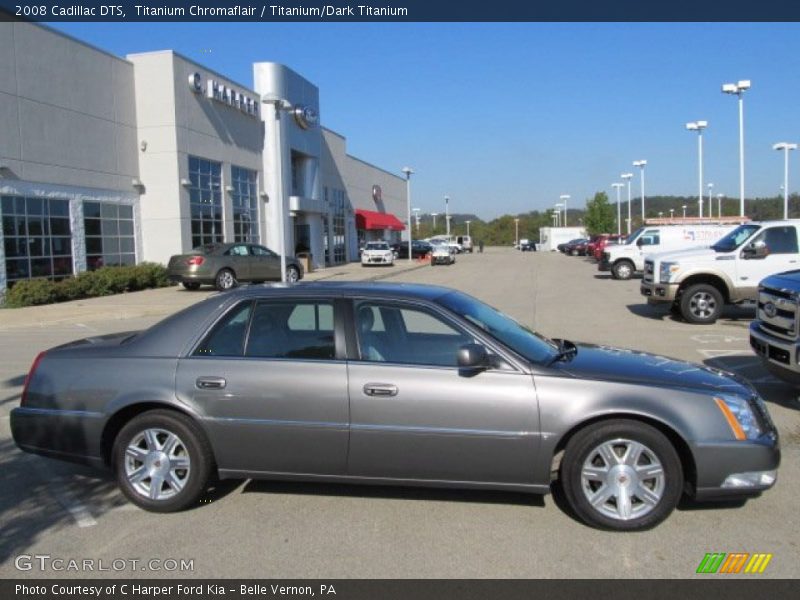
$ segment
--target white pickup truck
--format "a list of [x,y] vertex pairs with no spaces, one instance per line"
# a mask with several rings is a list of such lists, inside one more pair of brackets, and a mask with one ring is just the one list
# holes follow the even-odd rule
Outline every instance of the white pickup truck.
[[799,220],[783,220],[781,221],[751,222],[741,225],[710,247],[657,254],[647,257],[640,291],[650,304],[667,303],[688,322],[700,324],[714,323],[720,315],[724,305],[756,301],[759,282],[767,276],[800,267],[800,256],[798,246]]

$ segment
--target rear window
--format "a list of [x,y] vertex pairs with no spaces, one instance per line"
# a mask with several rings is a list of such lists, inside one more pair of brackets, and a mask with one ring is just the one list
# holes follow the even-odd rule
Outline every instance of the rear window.
[[218,244],[204,244],[206,245],[199,246],[192,249],[192,253],[198,254],[209,255],[216,251],[222,245]]

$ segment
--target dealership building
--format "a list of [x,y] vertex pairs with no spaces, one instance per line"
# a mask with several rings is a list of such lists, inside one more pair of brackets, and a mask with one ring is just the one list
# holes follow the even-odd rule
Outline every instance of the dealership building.
[[0,247],[0,291],[20,280],[35,277],[58,278],[108,265],[125,265],[145,261],[166,263],[171,256],[211,242],[255,242],[279,252],[282,219],[285,253],[309,252],[314,269],[357,260],[359,244],[374,239],[398,241],[405,232],[406,184],[402,177],[347,154],[345,137],[320,126],[319,88],[288,67],[267,61],[253,64],[253,87],[248,87],[170,50],[140,53],[121,58],[38,24],[0,22],[0,145],[0,212],[3,226]]

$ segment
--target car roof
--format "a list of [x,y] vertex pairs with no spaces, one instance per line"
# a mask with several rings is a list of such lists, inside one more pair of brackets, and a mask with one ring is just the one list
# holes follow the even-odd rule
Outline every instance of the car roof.
[[231,291],[220,293],[228,297],[236,296],[241,298],[254,297],[272,297],[306,295],[323,296],[360,296],[389,297],[401,299],[418,299],[433,300],[456,290],[442,286],[407,283],[373,282],[326,282],[273,283],[242,286]]

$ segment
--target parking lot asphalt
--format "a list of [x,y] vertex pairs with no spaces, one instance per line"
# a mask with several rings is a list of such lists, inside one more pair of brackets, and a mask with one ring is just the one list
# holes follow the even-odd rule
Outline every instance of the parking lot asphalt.
[[[586,259],[549,253],[522,253],[506,248],[489,248],[482,254],[459,256],[455,265],[432,267],[416,263],[381,269],[351,265],[319,271],[308,278],[337,280],[374,278],[445,285],[464,290],[499,308],[548,336],[638,349],[734,370],[754,382],[764,397],[781,434],[783,458],[776,488],[741,506],[685,504],[654,531],[621,534],[593,530],[579,523],[559,508],[559,499],[509,493],[264,482],[224,482],[209,492],[207,502],[193,510],[171,515],[148,514],[125,502],[109,474],[25,454],[16,449],[10,436],[8,413],[17,404],[25,375],[36,352],[79,337],[142,328],[208,294],[171,288],[83,302],[82,306],[60,306],[0,311],[0,577],[83,577],[456,578],[692,578],[706,552],[772,553],[773,557],[762,577],[798,577],[800,527],[796,506],[800,493],[800,406],[797,391],[767,374],[749,348],[747,328],[753,309],[731,308],[715,326],[693,326],[673,319],[665,308],[647,306],[639,293],[639,280],[613,281]],[[19,555],[46,555],[67,560],[94,560],[95,571],[18,570],[15,566]],[[141,570],[148,560],[193,560],[192,571]],[[128,561],[123,570],[97,571],[100,560],[106,568],[115,560]],[[142,560],[132,570],[130,559]]]

